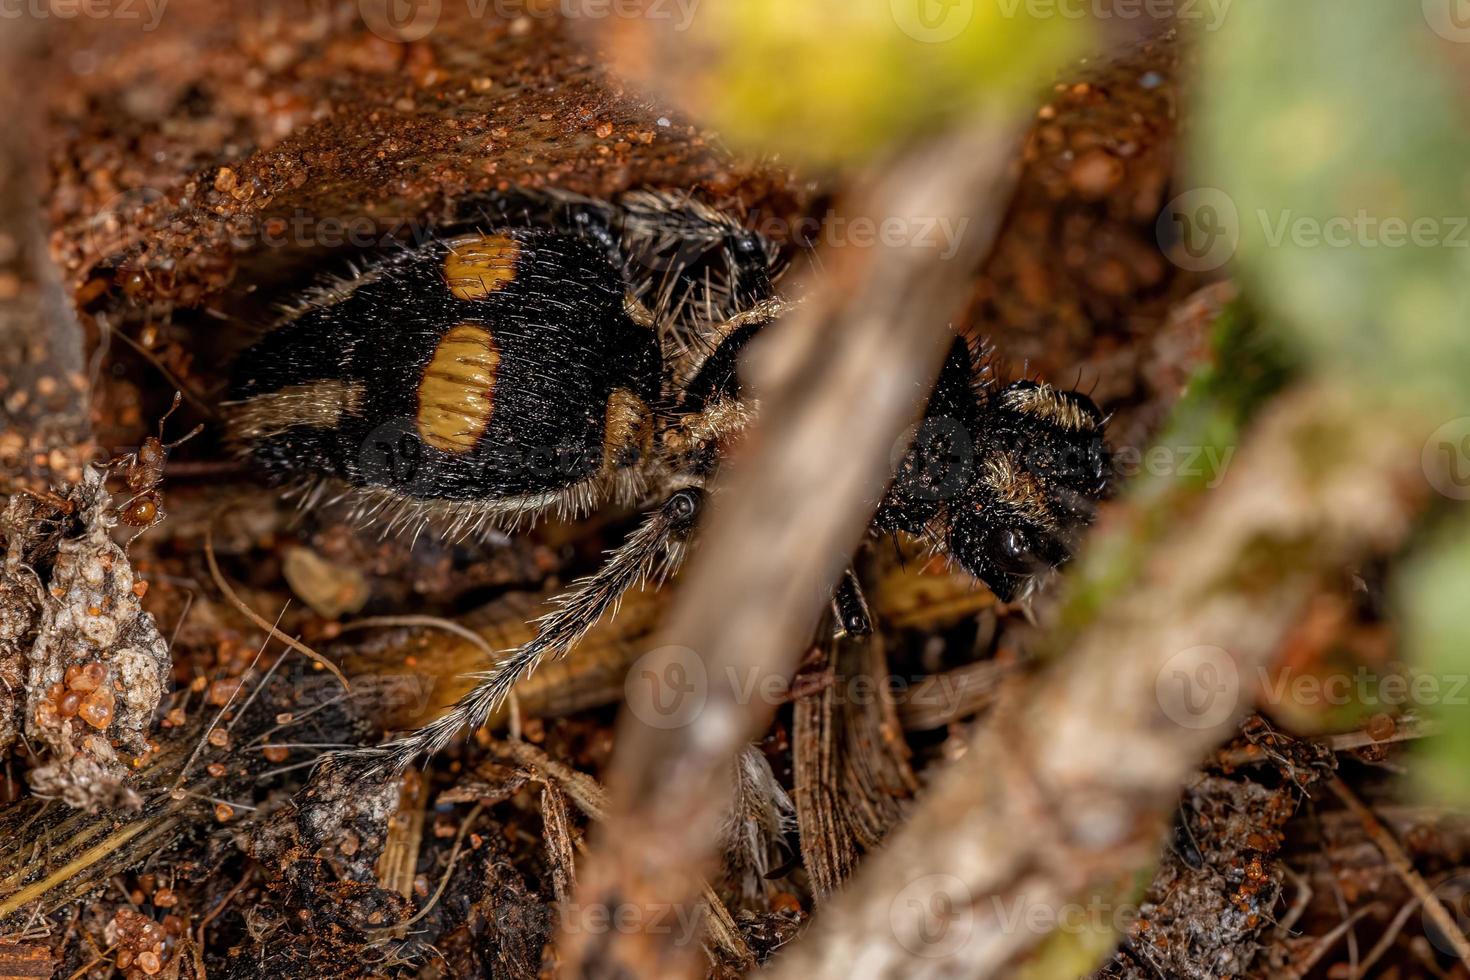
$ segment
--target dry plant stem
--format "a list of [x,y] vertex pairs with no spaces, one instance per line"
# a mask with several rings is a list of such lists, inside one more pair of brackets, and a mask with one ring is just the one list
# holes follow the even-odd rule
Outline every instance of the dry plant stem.
[[[473,686],[475,673],[496,656],[485,652],[515,649],[534,635],[528,625],[547,598],[512,592],[473,612],[451,631],[439,617],[375,617],[342,624],[343,632],[377,626],[435,626],[435,630],[393,630],[378,642],[342,649],[339,662],[350,677],[405,674],[411,657],[422,683],[433,685],[423,696],[385,705],[384,726],[391,730],[411,729],[432,720]],[[650,647],[648,640],[667,604],[672,589],[638,589],[627,595],[617,617],[606,618],[593,628],[571,656],[548,662],[515,686],[512,701],[492,718],[491,729],[507,725],[514,734],[513,710],[517,705],[525,718],[562,716],[623,699],[627,671]],[[888,574],[870,588],[868,597],[879,620],[896,627],[930,629],[972,616],[994,603],[990,594],[963,575],[924,574],[912,569]],[[926,680],[899,697],[899,713],[905,727],[937,727],[981,709],[990,702],[991,675],[1005,672],[985,663]]]
[[[1018,927],[998,910],[1050,909],[1058,913],[1071,901],[1127,901],[1128,888],[1155,858],[1181,785],[1211,748],[1229,738],[1254,695],[1251,686],[1321,580],[1339,573],[1344,563],[1402,540],[1421,490],[1418,425],[1342,392],[1312,386],[1281,399],[1266,412],[1221,486],[1194,500],[1184,519],[1169,522],[1126,589],[1110,593],[1067,652],[1041,673],[1010,690],[974,734],[968,751],[941,775],[904,824],[776,963],[776,978],[1016,976],[1023,958],[1046,938],[1046,931]],[[1240,679],[1238,691],[1215,684],[1220,710],[1200,710],[1201,682],[1224,672]],[[925,914],[946,896],[959,902],[947,923]],[[1125,513],[1113,533],[1134,534]]]
[[[833,681],[816,694],[797,700],[793,715],[794,800],[803,864],[811,878],[814,898],[822,902],[838,889],[856,865],[860,851],[874,850],[903,815],[899,800],[913,796],[919,785],[908,764],[908,749],[900,734],[898,714],[882,683],[888,675],[887,659],[879,635],[860,640],[847,639],[834,642],[824,674]],[[838,693],[859,678],[869,681],[876,698],[845,698]]]
[[[416,770],[410,770],[401,777],[398,809],[388,826],[384,848],[378,864],[378,877],[380,886],[398,893],[406,899],[412,898],[426,815],[427,792],[422,775]],[[401,939],[407,935],[407,928],[400,927],[394,936]]]
[[207,974],[203,956],[207,928],[252,881],[255,869],[249,868],[241,878],[211,910],[202,919],[195,931],[195,939],[190,950],[196,973],[200,980],[206,980]]
[[[498,659],[497,651],[476,632],[458,623],[441,617],[421,615],[367,617],[344,624],[340,628],[341,632],[376,627],[423,627],[441,630],[459,637],[472,645],[484,655],[487,667]],[[509,726],[512,737],[519,738],[521,733],[522,719],[517,691],[513,688],[507,698],[509,717]]]
[[351,691],[351,686],[346,677],[336,665],[298,640],[282,632],[263,618],[246,604],[229,584],[219,568],[213,545],[212,526],[206,529],[205,540],[205,554],[212,577],[223,595],[237,610],[255,625],[333,674],[346,691]]
[[[504,754],[525,766],[538,769],[555,780],[559,787],[588,818],[599,822],[606,820],[609,802],[607,792],[594,778],[552,758],[530,743],[518,740],[498,743]],[[749,969],[755,966],[755,957],[739,931],[731,914],[707,880],[700,883],[704,911],[708,914],[708,942],[722,953],[727,960]]]
[[1376,963],[1392,946],[1409,918],[1420,906],[1420,899],[1414,898],[1404,904],[1385,930],[1379,940],[1363,959],[1359,966],[1358,976],[1372,976],[1369,972]]
[[[762,399],[762,419],[722,485],[661,639],[699,656],[710,681],[705,705],[687,726],[657,729],[624,712],[609,780],[614,805],[607,825],[599,830],[577,897],[584,907],[682,908],[698,893],[701,872],[711,865],[730,788],[730,768],[744,743],[767,725],[775,705],[742,694],[771,679],[788,680],[839,575],[850,559],[890,474],[891,453],[939,370],[951,318],[964,299],[970,273],[990,250],[1014,176],[1018,119],[993,115],[916,149],[876,174],[852,197],[853,212],[916,222],[948,215],[965,231],[953,256],[913,243],[828,249],[823,256],[824,276],[815,293],[751,359],[753,382]],[[699,966],[693,949],[680,947],[671,933],[645,930],[565,937],[570,971],[652,977],[690,974]]]
[[400,924],[375,931],[374,935],[382,937],[401,936],[410,927],[425,917],[435,906],[442,896],[453,874],[462,846],[465,835],[483,811],[483,805],[477,803],[462,822],[456,834],[445,868],[438,885],[423,907],[412,917]]
[[[189,773],[191,767],[208,741],[210,735],[218,726],[220,721],[233,704],[241,688],[237,685],[231,692],[229,697],[221,707],[200,737],[193,752],[186,760],[172,786],[172,790],[178,790]],[[246,672],[253,671],[268,645],[270,637],[266,636]],[[289,604],[289,599],[277,616],[276,623],[271,627],[272,633],[276,630]]]
[[541,809],[548,860],[550,866],[554,897],[559,904],[570,900],[575,883],[575,873],[573,832],[566,803],[566,795],[555,782],[543,783],[541,799]]
[[[1360,908],[1314,942],[1305,958],[1300,963],[1294,963],[1286,977],[1290,980],[1299,980],[1307,975],[1336,944],[1345,935],[1351,936],[1351,929],[1360,920],[1374,910],[1373,904]],[[1355,976],[1362,974],[1354,972]]]
[[1333,779],[1329,785],[1335,794],[1361,822],[1366,832],[1418,901],[1423,904],[1426,915],[1434,922],[1448,942],[1452,944],[1456,954],[1466,967],[1470,969],[1470,945],[1453,915],[1446,910],[1442,902],[1413,866],[1411,859],[1397,840],[1372,811],[1339,777]]
[[[1334,752],[1348,752],[1375,746],[1415,740],[1436,734],[1436,726],[1429,722],[1409,717],[1397,719],[1395,730],[1389,736],[1376,738],[1365,729],[1320,737],[1313,740]],[[1223,766],[1238,767],[1269,762],[1269,758],[1256,746],[1247,746],[1243,748],[1223,751],[1217,757],[1218,764]]]

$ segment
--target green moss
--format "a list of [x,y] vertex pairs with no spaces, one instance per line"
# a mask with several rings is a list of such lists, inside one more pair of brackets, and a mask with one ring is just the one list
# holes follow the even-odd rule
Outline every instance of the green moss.
[[1420,757],[1413,771],[1422,790],[1432,798],[1462,804],[1470,802],[1470,601],[1470,522],[1460,519],[1403,567],[1396,579],[1397,606],[1402,610],[1406,622],[1404,640],[1407,658],[1418,669],[1429,672],[1439,684],[1432,704],[1424,706],[1424,714],[1441,729],[1439,735],[1415,747]]
[[1225,475],[1248,425],[1259,409],[1297,374],[1291,360],[1246,304],[1237,301],[1224,311],[1213,328],[1212,341],[1213,361],[1196,373],[1152,450],[1163,449],[1163,457],[1179,465],[1138,475],[1126,488],[1122,516],[1104,533],[1094,535],[1072,573],[1056,649],[1063,649],[1073,633],[1091,621],[1135,580],[1146,557],[1166,532],[1179,525]]

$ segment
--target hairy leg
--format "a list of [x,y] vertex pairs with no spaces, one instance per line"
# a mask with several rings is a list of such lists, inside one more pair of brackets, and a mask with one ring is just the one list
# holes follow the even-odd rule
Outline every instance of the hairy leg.
[[544,659],[566,655],[607,612],[615,612],[625,592],[651,579],[660,581],[675,571],[682,560],[686,540],[702,504],[703,490],[686,488],[673,494],[648,516],[598,571],[573,583],[570,589],[554,601],[554,608],[536,621],[536,637],[499,660],[490,670],[473,675],[480,683],[438,719],[408,735],[360,753],[369,770],[402,772],[418,758],[441,751],[462,729],[473,731],[485,723],[518,681],[531,673]]

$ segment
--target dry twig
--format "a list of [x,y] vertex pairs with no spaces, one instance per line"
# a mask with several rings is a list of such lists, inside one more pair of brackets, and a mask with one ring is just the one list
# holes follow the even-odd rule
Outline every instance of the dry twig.
[[[856,974],[928,977],[958,973],[979,977],[1008,974],[1050,933],[1009,927],[997,908],[1062,910],[1080,898],[1124,902],[1139,870],[1152,863],[1180,785],[1209,749],[1227,738],[1250,703],[1256,678],[1319,581],[1356,556],[1397,543],[1408,530],[1420,443],[1404,420],[1373,411],[1339,392],[1310,388],[1284,400],[1268,413],[1222,486],[1198,504],[1189,521],[1175,522],[1153,551],[1141,557],[1129,588],[1094,604],[1095,618],[1060,661],[994,709],[962,758],[942,775],[906,822],[777,966],[777,978],[843,978]],[[934,922],[935,899],[955,901],[953,919]],[[1120,526],[1113,531],[1135,537],[1140,529]]]
[[[828,251],[824,277],[814,295],[754,357],[756,387],[762,392],[762,423],[714,501],[710,517],[662,637],[701,659],[708,679],[703,707],[686,727],[656,727],[625,711],[609,782],[614,808],[580,877],[579,901],[585,907],[683,907],[700,889],[700,875],[712,862],[730,786],[730,768],[746,741],[766,725],[776,705],[748,695],[773,679],[783,687],[813,632],[834,583],[845,568],[889,476],[891,449],[922,405],[922,395],[938,370],[950,318],[963,300],[967,275],[990,249],[1012,181],[1017,120],[987,119],[909,154],[854,196],[859,212],[915,221],[948,214],[965,230],[957,252],[945,261],[934,248],[886,243]],[[666,933],[649,929],[601,936],[566,936],[572,972],[589,968],[642,976],[685,975],[698,967],[695,957]],[[664,667],[677,661],[682,651],[664,647]]]
[[1466,967],[1470,969],[1470,945],[1453,916],[1445,908],[1442,902],[1418,872],[1403,847],[1366,804],[1339,778],[1334,778],[1329,785],[1337,796],[1361,822],[1366,832],[1418,901],[1423,904],[1425,913],[1454,948],[1456,954]]

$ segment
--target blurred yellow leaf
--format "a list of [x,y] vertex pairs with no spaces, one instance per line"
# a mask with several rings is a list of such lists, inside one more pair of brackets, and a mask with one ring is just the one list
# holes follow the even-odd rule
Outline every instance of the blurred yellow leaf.
[[1086,22],[1064,15],[1064,6],[1015,0],[723,0],[700,5],[687,42],[709,59],[695,67],[689,90],[680,93],[729,139],[756,149],[781,151],[801,159],[825,163],[869,155],[907,137],[986,104],[1023,105],[1054,72],[1077,53]]

